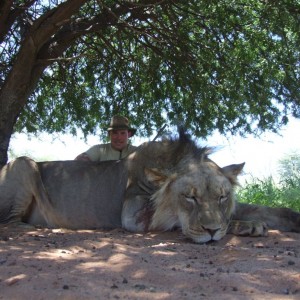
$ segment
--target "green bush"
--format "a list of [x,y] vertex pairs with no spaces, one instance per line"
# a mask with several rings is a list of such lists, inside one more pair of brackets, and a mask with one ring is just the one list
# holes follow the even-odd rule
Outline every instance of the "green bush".
[[281,187],[281,192],[283,201],[283,205],[286,205],[287,202],[288,207],[292,208],[292,209],[300,211],[300,175],[298,174],[294,174],[294,175],[286,179],[285,179],[280,183]]
[[300,211],[300,176],[294,173],[290,176],[283,179],[280,183],[276,184],[272,177],[269,177],[263,180],[252,178],[251,182],[246,182],[244,186],[237,189],[237,197],[238,201],[253,204],[263,205],[267,206],[276,207],[287,207],[292,209],[296,211]]
[[239,188],[237,192],[238,201],[253,204],[264,205],[274,207],[287,207],[300,212],[300,154],[294,151],[285,155],[278,163],[278,172],[281,179],[279,183],[276,183],[271,176],[263,180],[256,178],[252,178],[250,182],[246,182],[243,187]]

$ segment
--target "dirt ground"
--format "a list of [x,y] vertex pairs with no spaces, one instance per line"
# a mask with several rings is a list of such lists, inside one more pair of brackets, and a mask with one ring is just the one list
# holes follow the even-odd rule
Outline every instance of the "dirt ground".
[[228,234],[222,241],[200,245],[192,243],[177,232],[134,234],[122,230],[104,231],[79,231],[39,229],[28,229],[0,228],[0,299],[142,299],[300,299],[300,234],[271,231],[268,238],[236,237]]

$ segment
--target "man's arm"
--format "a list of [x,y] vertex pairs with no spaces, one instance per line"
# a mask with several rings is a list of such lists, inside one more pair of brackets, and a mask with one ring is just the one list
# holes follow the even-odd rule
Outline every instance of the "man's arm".
[[83,154],[79,154],[75,159],[75,160],[86,161],[91,161],[91,160],[87,154],[85,153],[81,153]]

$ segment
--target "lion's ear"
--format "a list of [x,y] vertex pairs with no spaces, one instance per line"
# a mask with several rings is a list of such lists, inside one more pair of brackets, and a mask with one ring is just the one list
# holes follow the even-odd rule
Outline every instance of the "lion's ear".
[[230,180],[232,184],[237,184],[237,177],[242,171],[245,164],[246,163],[243,163],[239,164],[233,164],[222,168],[222,171],[225,176]]
[[161,186],[167,179],[168,177],[160,171],[158,169],[154,168],[145,168],[144,172],[145,172],[146,177],[148,180],[150,182],[157,186]]

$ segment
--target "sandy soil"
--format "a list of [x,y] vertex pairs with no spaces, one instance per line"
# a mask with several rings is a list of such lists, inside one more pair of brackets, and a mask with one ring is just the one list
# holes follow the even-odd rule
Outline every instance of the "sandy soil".
[[274,299],[300,299],[300,234],[271,231],[268,238],[236,237],[228,234],[222,241],[201,245],[191,243],[178,232],[134,234],[122,230],[104,231],[80,231],[37,229],[26,229],[0,228],[0,299]]

